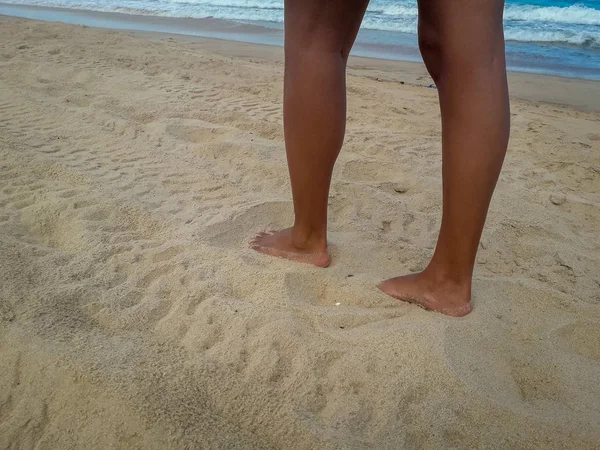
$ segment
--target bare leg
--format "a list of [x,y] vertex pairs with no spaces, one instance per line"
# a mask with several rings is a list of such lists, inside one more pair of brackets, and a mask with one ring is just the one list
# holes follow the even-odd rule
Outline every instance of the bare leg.
[[327,202],[333,168],[344,139],[346,116],[346,96],[345,77],[346,63],[369,0],[285,0],[285,67],[284,90],[284,127],[286,150],[292,187],[295,218],[293,227],[273,233],[260,233],[250,244],[252,248],[267,254],[325,267],[331,262],[327,249]]
[[380,284],[380,289],[393,296],[448,315],[463,316],[471,311],[471,283],[476,254],[491,198],[503,163],[508,142],[510,122],[502,24],[503,0],[480,1],[476,0],[419,0],[419,35],[421,51],[426,65],[438,88],[442,119],[443,173],[443,209],[441,229],[433,257],[427,268],[421,273],[390,279]]

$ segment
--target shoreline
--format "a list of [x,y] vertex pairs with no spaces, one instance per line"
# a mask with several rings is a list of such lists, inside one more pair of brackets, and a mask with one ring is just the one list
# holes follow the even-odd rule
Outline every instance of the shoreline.
[[[114,11],[100,11],[32,5],[8,4],[0,2],[0,15],[4,15],[51,22],[56,21],[66,23],[121,30],[158,32],[214,38],[266,45],[283,46],[283,32],[280,24],[271,24],[267,22],[239,22],[208,17],[204,18],[189,18],[154,15],[132,10]],[[422,63],[414,35],[367,29],[361,29],[352,51],[352,55],[370,58],[397,61]],[[522,45],[538,45],[534,43],[507,41],[507,65],[510,72],[562,77],[600,82],[600,67],[596,69],[588,67],[570,67],[556,62],[540,61],[523,52]]]
[[[213,19],[180,19],[151,16],[127,16],[127,24],[138,23],[139,29],[111,28],[103,25],[114,24],[114,17],[122,14],[84,11],[85,15],[94,16],[98,25],[90,28],[106,29],[155,40],[167,38],[189,42],[201,43],[207,50],[225,55],[246,58],[259,58],[283,63],[283,48],[275,44],[240,41],[233,39],[239,34],[259,36],[255,40],[264,40],[264,28]],[[548,75],[509,71],[508,75],[511,99],[571,106],[583,111],[600,111],[600,82],[589,80]],[[423,63],[351,55],[348,64],[348,76],[363,76],[383,81],[428,87],[432,82]],[[0,14],[6,20],[17,20],[54,23],[54,21],[32,19]],[[207,35],[183,34],[167,31],[174,27]],[[150,24],[163,24],[162,31],[144,29]],[[49,8],[33,7],[45,12]],[[170,23],[170,28],[164,27],[164,23]],[[76,26],[89,26],[76,24],[66,24]],[[58,9],[61,15],[65,10]]]

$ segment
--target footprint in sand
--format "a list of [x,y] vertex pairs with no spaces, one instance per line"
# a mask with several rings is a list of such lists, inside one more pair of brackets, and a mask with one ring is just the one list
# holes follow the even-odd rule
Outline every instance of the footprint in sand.
[[380,183],[384,181],[394,181],[406,179],[398,166],[392,163],[388,163],[386,164],[381,162],[364,160],[355,160],[347,163],[343,169],[343,177],[350,181],[362,183]]
[[203,143],[219,141],[227,137],[227,134],[232,131],[226,127],[218,126],[208,123],[200,121],[188,121],[183,124],[174,124],[168,125],[166,129],[167,133],[178,139],[192,143]]
[[578,321],[562,327],[555,331],[555,335],[558,339],[558,345],[580,356],[600,362],[600,323],[590,322]]
[[253,236],[259,231],[269,229],[279,229],[287,227],[293,222],[293,208],[291,202],[282,202],[274,201],[272,202],[266,202],[256,205],[250,207],[240,214],[234,217],[209,225],[204,232],[204,236],[208,237],[213,244],[223,247],[237,247],[250,241]]

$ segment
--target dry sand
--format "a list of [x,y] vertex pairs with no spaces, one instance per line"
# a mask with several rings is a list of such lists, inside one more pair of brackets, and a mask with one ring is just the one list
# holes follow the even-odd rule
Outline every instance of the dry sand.
[[[460,320],[447,317],[387,298],[374,287],[381,279],[422,268],[432,253],[440,218],[440,130],[436,95],[420,65],[353,59],[349,77],[349,119],[347,140],[336,169],[330,200],[333,266],[325,270],[265,257],[244,247],[256,230],[289,225],[292,214],[281,127],[281,49],[221,41],[118,32],[73,26],[0,18],[0,449],[259,449],[416,448],[589,449],[600,448],[600,124],[598,83],[514,74],[513,131],[509,154],[491,209],[479,254],[474,285],[474,313]],[[543,94],[548,101],[571,100],[572,106],[538,102]]]

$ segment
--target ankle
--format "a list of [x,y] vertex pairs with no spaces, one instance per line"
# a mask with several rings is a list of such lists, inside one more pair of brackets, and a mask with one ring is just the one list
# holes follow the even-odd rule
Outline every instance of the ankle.
[[294,225],[292,229],[292,244],[297,248],[303,250],[315,249],[318,251],[325,251],[327,248],[327,244],[326,231],[298,225]]
[[432,261],[422,273],[432,284],[446,287],[461,293],[470,297],[472,281],[472,272],[458,270],[447,265],[441,265],[437,264]]

